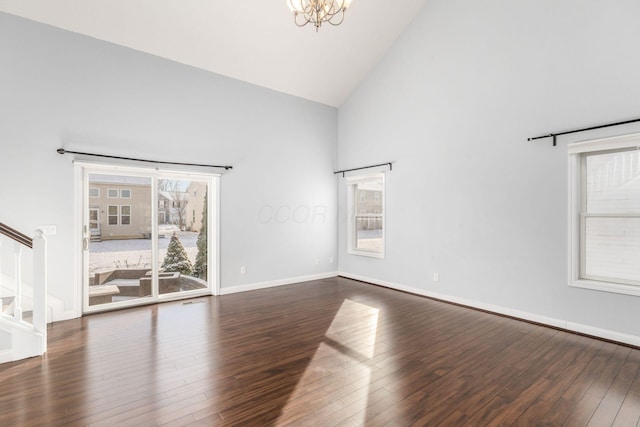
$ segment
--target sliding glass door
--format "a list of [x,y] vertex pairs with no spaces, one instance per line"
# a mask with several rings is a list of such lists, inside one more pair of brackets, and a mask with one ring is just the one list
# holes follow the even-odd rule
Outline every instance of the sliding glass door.
[[217,175],[178,173],[114,166],[82,164],[82,208],[83,296],[85,313],[123,307],[167,299],[181,298],[213,293],[215,273],[215,228],[216,220],[212,202],[216,199]]

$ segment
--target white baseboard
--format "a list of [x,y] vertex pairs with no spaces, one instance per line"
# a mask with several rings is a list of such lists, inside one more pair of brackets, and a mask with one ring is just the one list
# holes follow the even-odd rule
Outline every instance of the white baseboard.
[[516,318],[570,331],[591,336],[636,346],[640,346],[640,336],[632,335],[572,322],[565,320],[548,317],[506,307],[484,303],[479,301],[443,294],[396,283],[385,281],[363,276],[342,272],[338,272],[339,276],[369,283],[414,294],[454,303],[469,307],[483,310],[498,314]]
[[53,320],[51,321],[55,322],[74,319],[80,317],[81,317],[76,310],[64,310],[66,311],[62,311],[54,312],[52,315]]
[[236,293],[262,289],[298,283],[335,277],[339,274],[336,272],[328,272],[319,274],[295,277],[291,278],[269,281],[260,282],[232,287],[222,287],[220,290],[220,295],[226,295]]

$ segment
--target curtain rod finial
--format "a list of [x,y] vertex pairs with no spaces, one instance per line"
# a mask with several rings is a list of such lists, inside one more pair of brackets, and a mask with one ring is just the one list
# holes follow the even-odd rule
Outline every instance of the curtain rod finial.
[[60,148],[56,150],[57,152],[57,153],[61,154],[65,154],[65,149],[61,148]]

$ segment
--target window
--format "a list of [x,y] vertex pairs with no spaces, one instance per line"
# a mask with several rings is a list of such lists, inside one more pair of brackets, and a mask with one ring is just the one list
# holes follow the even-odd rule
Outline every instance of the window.
[[348,227],[348,253],[352,254],[383,258],[384,252],[384,173],[372,175],[352,177],[347,179],[348,187],[349,218]]
[[123,225],[130,225],[131,223],[131,206],[127,205],[124,205],[120,207],[120,224]]
[[100,189],[98,188],[89,188],[89,197],[92,198],[99,198],[100,196]]
[[640,135],[630,135],[569,145],[571,172],[571,215],[570,219],[571,241],[571,285],[581,287],[629,294],[640,295],[640,210]]
[[118,225],[118,206],[109,205],[108,208],[108,225]]
[[131,190],[129,189],[120,189],[120,197],[123,198],[131,198]]
[[108,189],[107,196],[109,198],[117,198],[118,196],[118,190],[116,189]]

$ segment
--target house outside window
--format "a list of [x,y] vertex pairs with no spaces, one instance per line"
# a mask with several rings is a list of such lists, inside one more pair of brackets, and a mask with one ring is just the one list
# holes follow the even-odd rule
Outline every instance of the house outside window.
[[118,193],[119,195],[118,189],[114,189],[110,188],[107,191],[107,197],[110,198],[118,198]]
[[570,246],[571,250],[570,281],[571,286],[628,294],[640,295],[640,210],[640,134],[577,143],[569,145],[570,163]]
[[378,174],[351,177],[347,178],[349,215],[348,228],[348,253],[358,255],[380,258],[384,258],[384,238],[385,234],[384,219],[384,203],[385,181],[383,172]]
[[89,188],[89,197],[92,198],[99,198],[100,196],[100,189],[98,188]]
[[120,198],[127,198],[127,199],[131,198],[131,190],[129,189],[120,189]]

